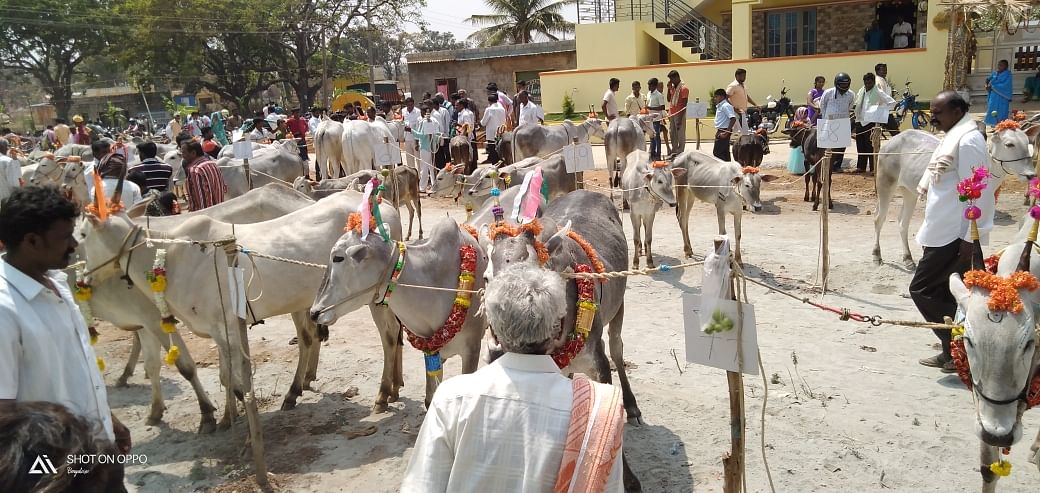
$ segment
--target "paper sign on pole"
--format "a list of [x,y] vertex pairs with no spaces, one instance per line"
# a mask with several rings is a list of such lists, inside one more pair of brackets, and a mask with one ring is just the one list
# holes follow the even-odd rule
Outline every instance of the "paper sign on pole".
[[234,158],[239,159],[252,159],[252,142],[248,141],[235,141],[233,145]]
[[584,172],[595,168],[592,148],[590,143],[583,143],[576,146],[572,144],[565,146],[562,151],[564,158],[567,173]]
[[841,118],[837,119],[820,119],[818,123],[817,138],[818,148],[825,149],[845,148],[851,145],[851,120],[848,118]]
[[708,104],[701,102],[692,102],[687,104],[687,118],[689,119],[706,118],[707,116]]
[[[731,300],[720,300],[715,306],[715,314],[702,314],[700,295],[683,294],[683,312],[687,361],[728,371],[741,371],[738,362],[737,339],[738,332],[735,327],[721,332],[708,333],[701,329],[701,317],[714,317],[721,321],[727,320],[734,321],[738,320],[738,303]],[[755,319],[754,306],[749,304],[741,304],[743,309],[742,344],[743,359],[742,374],[759,375],[757,335],[755,327]]]
[[247,319],[246,300],[246,285],[244,281],[244,269],[240,267],[228,267],[228,276],[230,300],[234,312],[238,318]]
[[863,115],[865,123],[876,123],[887,124],[890,111],[887,105],[876,104],[866,107]]
[[[390,143],[381,143],[374,146],[375,158],[375,162],[377,166],[392,166],[401,162],[400,157],[400,149],[394,141]],[[397,159],[394,158],[394,151],[397,150]]]

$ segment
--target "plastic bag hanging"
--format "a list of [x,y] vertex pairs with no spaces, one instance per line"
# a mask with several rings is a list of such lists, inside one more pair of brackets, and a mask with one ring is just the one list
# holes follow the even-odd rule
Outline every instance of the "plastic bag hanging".
[[703,266],[702,288],[701,292],[700,329],[706,333],[715,332],[708,327],[724,322],[725,316],[716,313],[721,300],[728,300],[732,298],[730,276],[731,271],[730,260],[730,248],[728,238],[723,240],[719,248],[709,251],[705,258]]

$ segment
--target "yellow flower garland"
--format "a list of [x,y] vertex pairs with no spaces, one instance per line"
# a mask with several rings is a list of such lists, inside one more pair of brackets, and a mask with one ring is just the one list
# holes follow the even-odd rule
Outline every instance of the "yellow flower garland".
[[161,330],[170,336],[170,345],[164,360],[167,365],[174,365],[179,355],[179,348],[172,342],[172,334],[176,332],[176,320],[171,314],[165,298],[165,292],[167,288],[167,275],[165,266],[166,260],[166,249],[157,249],[152,269],[147,274],[147,279],[153,294],[155,303],[160,312],[161,318]]
[[[94,319],[90,302],[93,296],[92,288],[85,280],[85,267],[81,266],[76,269],[77,282],[73,297],[81,313],[89,332],[89,342],[91,346],[95,346],[98,341],[98,336],[94,326]],[[105,362],[103,358],[96,355],[96,363],[101,371],[105,371]]]

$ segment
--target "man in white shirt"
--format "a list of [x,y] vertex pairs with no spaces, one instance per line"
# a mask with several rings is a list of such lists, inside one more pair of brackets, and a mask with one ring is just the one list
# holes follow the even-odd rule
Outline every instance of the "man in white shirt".
[[433,118],[437,120],[440,131],[434,162],[436,169],[442,169],[450,160],[449,146],[451,126],[452,114],[445,106],[445,98],[439,93],[433,97],[432,101],[434,105],[433,114]]
[[180,113],[174,115],[173,119],[171,119],[165,129],[165,135],[171,143],[175,141],[176,137],[180,134],[181,130],[180,117]]
[[7,197],[16,189],[21,186],[21,169],[20,162],[8,156],[9,148],[8,140],[0,138],[0,201]]
[[661,133],[667,114],[665,96],[661,93],[659,80],[655,77],[648,80],[648,87],[647,108],[653,116],[653,126],[654,132],[650,140],[650,156],[652,160],[661,160],[661,148],[662,142]]
[[68,286],[65,273],[60,270],[67,267],[78,243],[73,235],[79,208],[53,187],[24,187],[14,192],[0,207],[0,241],[8,248],[0,263],[0,406],[6,401],[44,401],[62,404],[91,423],[95,427],[98,438],[114,441],[124,454],[130,450],[131,442],[129,431],[112,414],[108,404],[105,383],[98,366],[98,361],[90,342],[91,335]]
[[408,165],[416,170],[416,157],[419,151],[414,131],[422,117],[422,112],[415,105],[415,101],[413,97],[409,97],[405,99],[405,107],[400,110],[404,124],[405,152]]
[[893,48],[896,49],[909,48],[910,37],[913,35],[913,27],[908,22],[904,21],[903,16],[896,16],[896,22],[892,28],[891,37],[893,44]]
[[520,108],[519,115],[518,127],[529,125],[533,125],[544,124],[544,113],[542,109],[531,101],[529,95],[525,90],[518,94],[518,103]]
[[609,87],[603,97],[601,108],[608,122],[618,117],[618,110],[615,93],[619,90],[620,84],[620,80],[616,78],[611,78],[609,81]]
[[506,119],[506,111],[499,101],[498,94],[490,94],[487,99],[489,104],[485,110],[480,122],[481,126],[485,128],[485,135],[487,158],[482,164],[495,163],[502,160],[497,151],[498,130],[505,125]]
[[[93,174],[98,173],[102,179],[103,192],[107,200],[111,202],[121,176],[125,177],[127,170],[127,161],[124,154],[120,152],[113,152],[109,143],[103,140],[98,140],[91,144],[94,160],[93,165],[84,170],[88,191],[88,200],[93,202],[95,192]],[[120,198],[124,207],[128,208],[143,199],[142,193],[138,185],[128,180],[124,180]]]
[[506,113],[507,122],[511,122],[513,117],[514,107],[514,102],[510,97],[500,90],[495,82],[490,82],[486,88],[489,95],[494,94],[498,96],[498,101],[503,107]]
[[[540,492],[565,491],[623,492],[622,465],[623,415],[619,389],[578,377],[573,381],[565,377],[549,354],[568,337],[559,325],[566,310],[565,286],[558,274],[532,266],[517,265],[498,273],[488,284],[484,301],[493,338],[506,354],[473,373],[445,380],[434,394],[407,467],[401,491],[412,493]],[[568,447],[568,437],[577,436],[577,447]]]
[[[989,168],[990,160],[985,140],[968,111],[970,106],[957,92],[946,91],[933,98],[930,104],[931,119],[945,134],[934,152],[918,190],[927,195],[924,220],[916,236],[917,241],[924,249],[909,287],[911,297],[924,319],[930,322],[942,323],[945,316],[954,317],[958,304],[949,289],[949,280],[952,273],[964,274],[970,267],[973,248],[968,220],[963,217],[968,204],[959,200],[957,183],[972,175],[975,167],[982,166]],[[976,221],[982,246],[988,244],[988,237],[993,225],[996,183],[990,183],[975,204],[983,213]],[[919,361],[922,365],[941,368],[946,374],[957,371],[950,353],[951,330],[933,330],[942,345],[942,353]]]
[[[874,70],[876,80],[876,84],[879,91],[892,97],[895,97],[892,86],[887,80],[888,71],[886,63],[877,63]],[[890,114],[886,123],[883,125],[891,136],[896,136],[899,132],[897,123],[896,123],[894,114]]]
[[876,171],[876,164],[873,160],[873,145],[871,141],[871,135],[875,126],[886,124],[891,110],[895,104],[893,98],[878,87],[875,74],[867,72],[863,78],[863,86],[857,93],[855,101],[855,124],[853,130],[857,147],[858,160],[856,172]]
[[432,179],[436,176],[435,159],[440,143],[440,136],[443,132],[439,120],[436,116],[435,104],[431,102],[423,102],[423,116],[413,130],[418,143],[419,151],[419,190],[429,193],[431,189]]
[[471,103],[469,99],[461,98],[456,102],[458,135],[463,135],[468,140],[470,147],[470,161],[467,165],[467,170],[471,171],[476,169],[477,150],[476,135],[476,115],[469,108]]
[[256,117],[253,121],[254,125],[252,130],[248,135],[248,139],[252,142],[266,143],[273,140],[274,136],[269,130],[268,122],[264,118]]
[[[845,119],[849,121],[856,95],[850,91],[851,77],[842,71],[836,75],[834,81],[835,86],[824,91],[820,103],[820,120],[834,120]],[[840,173],[843,164],[845,148],[832,148],[832,172]]]
[[318,126],[321,122],[321,118],[322,110],[317,107],[313,107],[311,113],[311,115],[308,121],[308,129],[312,136],[315,134]]

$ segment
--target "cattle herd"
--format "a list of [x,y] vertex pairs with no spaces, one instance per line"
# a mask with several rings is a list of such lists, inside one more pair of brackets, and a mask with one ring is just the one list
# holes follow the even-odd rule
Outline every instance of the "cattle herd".
[[[688,233],[691,208],[696,200],[715,205],[720,234],[726,234],[726,215],[732,215],[736,261],[740,261],[741,213],[761,211],[761,184],[777,179],[754,166],[722,161],[697,151],[686,151],[670,161],[651,162],[645,149],[644,122],[635,117],[603,122],[592,117],[579,124],[523,127],[498,139],[504,161],[465,172],[464,166],[447,166],[436,175],[434,194],[455,198],[468,212],[463,225],[447,217],[423,231],[418,171],[404,163],[399,152],[381,153],[404,142],[404,126],[398,121],[322,121],[315,136],[318,163],[334,178],[313,182],[292,140],[256,145],[248,168],[226,148],[217,162],[228,188],[227,201],[207,209],[168,217],[144,217],[142,203],[104,219],[85,213],[77,232],[87,282],[93,288],[92,315],[136,334],[134,352],[118,383],[125,384],[141,351],[148,374],[158,376],[164,348],[180,347],[175,366],[196,392],[201,415],[199,433],[229,427],[236,411],[235,399],[253,392],[246,325],[289,313],[296,327],[299,353],[296,372],[281,406],[290,410],[316,377],[320,343],[328,327],[344,315],[367,306],[383,346],[383,370],[372,412],[384,412],[403,386],[402,355],[404,337],[435,338],[452,313],[461,269],[460,253],[468,247],[477,252],[471,290],[478,291],[503,265],[527,262],[565,274],[589,266],[608,272],[655,265],[652,248],[653,221],[662,205],[674,206],[687,258],[694,256]],[[916,187],[939,140],[925,131],[909,130],[885,142],[878,163],[874,261],[881,264],[880,233],[892,197],[904,196],[900,222],[904,264],[914,267],[908,244],[908,227],[917,199]],[[602,382],[611,382],[611,360],[618,373],[629,422],[639,423],[641,414],[625,370],[621,341],[627,280],[623,277],[593,285],[599,306],[584,347],[567,362],[564,372],[583,372]],[[165,334],[147,275],[161,251],[167,271],[166,304],[183,329],[213,340],[218,350],[222,382],[228,390],[221,422],[196,373],[195,364],[178,333]],[[566,145],[604,139],[608,166],[629,212],[633,234],[630,252],[614,197],[593,191],[567,167],[560,150]],[[83,204],[88,199],[82,167],[68,156],[92,160],[89,146],[68,145],[51,154],[32,153],[22,175],[30,185],[55,185]],[[1034,171],[1030,144],[1038,126],[1029,133],[1014,128],[988,136],[995,178],[1011,175],[1033,177]],[[465,310],[464,321],[438,353],[441,360],[459,355],[464,373],[476,370],[487,325],[478,294]],[[377,177],[385,186],[378,209],[388,237],[343,226],[363,205],[362,187]],[[525,178],[538,169],[545,185],[537,219],[524,226],[511,222]],[[803,146],[807,167],[805,200],[819,196],[809,178],[830,166],[812,166],[823,159],[811,128],[788,129],[792,146]],[[237,311],[222,268],[234,264],[244,270],[246,311]],[[152,397],[148,425],[160,422],[164,409],[160,379],[151,378]],[[179,152],[173,146],[159,145],[160,155],[174,167],[174,180],[184,179]],[[563,327],[574,327],[579,291],[571,286]],[[973,323],[985,325],[987,308],[972,300]],[[1016,420],[980,404],[980,419]],[[427,404],[441,377],[426,375]],[[987,368],[981,358],[1001,356],[978,350],[971,367]],[[398,210],[403,205],[410,213],[406,236]],[[418,217],[418,240],[412,240],[412,220]],[[234,249],[220,248],[224,238],[233,238]],[[976,377],[1000,379],[1000,369]],[[633,485],[636,477],[626,466],[626,484]],[[1006,383],[991,383],[990,389],[1004,389]],[[602,335],[608,333],[609,357]],[[406,259],[407,268],[394,271]]]

